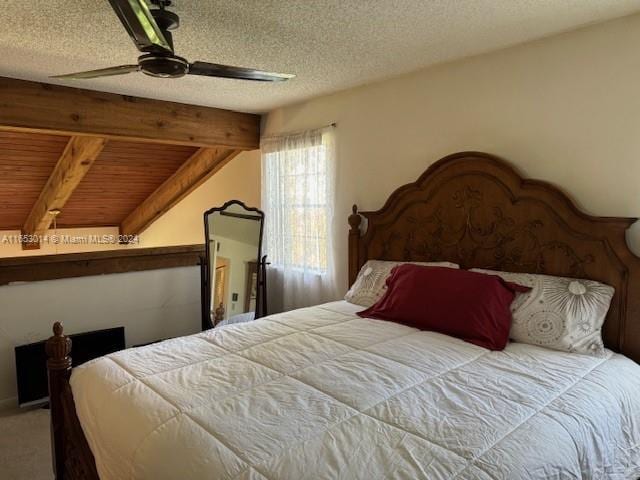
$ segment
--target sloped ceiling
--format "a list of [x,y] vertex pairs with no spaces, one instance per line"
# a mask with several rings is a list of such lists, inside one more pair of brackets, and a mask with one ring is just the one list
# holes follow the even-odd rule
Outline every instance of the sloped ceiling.
[[[90,89],[254,112],[260,112],[322,94],[416,70],[434,64],[501,48],[633,13],[640,10],[639,0],[287,0],[267,1],[245,0],[218,0],[214,1],[174,0],[175,10],[181,17],[182,25],[174,35],[177,53],[190,59],[254,67],[298,74],[295,80],[280,84],[258,84],[233,80],[190,77],[178,80],[158,80],[139,74],[81,82],[59,81],[55,82]],[[138,53],[105,0],[4,0],[0,9],[0,48],[3,52],[0,75],[44,82],[49,75],[133,63]]]
[[89,171],[76,188],[62,210],[57,223],[62,227],[95,226],[120,225],[125,218],[166,180],[174,174],[196,151],[196,147],[116,141],[109,141]]
[[259,147],[260,119],[258,115],[57,86],[0,77],[0,230],[20,230],[23,234],[20,238],[24,248],[38,248],[55,219],[58,227],[84,227],[117,226],[122,234],[129,236],[141,233],[183,198],[217,172],[242,151]]
[[60,157],[68,142],[68,137],[49,135],[37,135],[22,133],[0,132],[0,230],[13,230],[21,228]]
[[[89,171],[71,195],[58,218],[57,225],[61,227],[102,226],[118,226],[140,204],[171,176],[197,151],[196,147],[129,142],[112,140],[108,142]],[[20,230],[71,137],[26,133],[0,132],[0,230]]]

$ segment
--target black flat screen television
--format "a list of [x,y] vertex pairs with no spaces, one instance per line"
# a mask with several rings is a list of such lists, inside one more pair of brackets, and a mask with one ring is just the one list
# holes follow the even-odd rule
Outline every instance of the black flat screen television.
[[[18,391],[18,403],[22,406],[28,406],[42,404],[48,402],[48,394],[45,341],[15,347],[15,357]],[[71,335],[72,343],[72,363],[74,367],[93,359],[125,348],[125,339],[124,326],[107,329]]]

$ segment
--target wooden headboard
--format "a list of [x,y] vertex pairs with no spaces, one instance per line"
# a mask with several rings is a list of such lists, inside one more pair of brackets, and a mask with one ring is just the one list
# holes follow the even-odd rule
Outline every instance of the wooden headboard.
[[353,283],[361,266],[369,259],[408,261],[448,261],[458,263],[463,268],[484,268],[507,271],[536,273],[596,280],[615,287],[616,292],[603,330],[604,341],[608,348],[622,353],[640,364],[640,259],[633,254],[626,243],[625,232],[637,219],[629,218],[594,217],[581,212],[566,195],[557,188],[545,182],[524,179],[506,162],[492,155],[475,152],[462,152],[445,157],[434,164],[414,183],[405,185],[394,191],[380,210],[373,212],[358,212],[355,205],[349,220],[349,282]]

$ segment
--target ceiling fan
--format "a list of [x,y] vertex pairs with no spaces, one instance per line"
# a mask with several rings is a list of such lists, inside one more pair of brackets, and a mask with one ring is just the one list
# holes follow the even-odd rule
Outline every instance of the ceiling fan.
[[231,66],[198,61],[191,63],[185,59],[174,54],[173,38],[171,32],[179,27],[179,16],[167,9],[171,4],[171,0],[150,0],[157,8],[149,9],[145,0],[108,0],[139,51],[143,53],[138,59],[137,64],[124,65],[101,69],[55,76],[51,78],[88,79],[126,74],[139,71],[153,77],[168,78],[178,78],[187,75],[194,75],[269,82],[286,81],[296,75],[269,72],[248,68]]

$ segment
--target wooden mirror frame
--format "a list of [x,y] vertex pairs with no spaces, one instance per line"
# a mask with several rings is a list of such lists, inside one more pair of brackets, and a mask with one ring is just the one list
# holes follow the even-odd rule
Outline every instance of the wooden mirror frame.
[[256,304],[255,314],[254,318],[256,319],[266,315],[267,308],[266,301],[266,275],[263,273],[266,265],[266,256],[262,255],[263,238],[264,228],[264,212],[257,208],[253,207],[249,207],[243,202],[239,200],[230,200],[219,207],[215,207],[208,210],[204,213],[205,245],[205,260],[203,268],[201,269],[202,285],[201,289],[202,295],[202,330],[213,328],[215,324],[211,322],[210,314],[211,310],[211,282],[210,261],[211,257],[210,248],[210,233],[208,218],[212,213],[223,213],[230,206],[237,205],[245,209],[246,211],[253,212],[260,217],[260,228],[257,255],[256,257],[257,267]]

